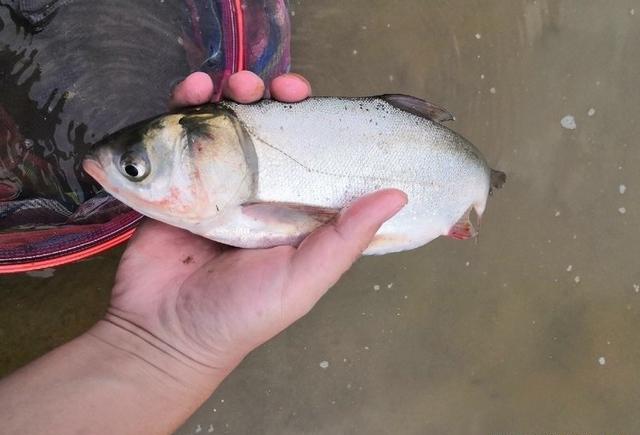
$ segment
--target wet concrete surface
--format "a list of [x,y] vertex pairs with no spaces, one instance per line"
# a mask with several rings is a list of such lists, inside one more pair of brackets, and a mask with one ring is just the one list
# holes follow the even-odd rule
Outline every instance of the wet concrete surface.
[[[177,433],[282,434],[638,433],[640,392],[640,270],[638,266],[639,166],[637,109],[640,98],[636,75],[640,65],[640,1],[544,1],[452,0],[446,1],[292,0],[294,68],[311,79],[316,94],[363,95],[398,92],[424,97],[445,106],[458,117],[451,127],[469,137],[484,153],[492,165],[508,173],[509,182],[490,202],[478,243],[440,239],[417,251],[361,260],[306,318],[252,354]],[[52,278],[0,277],[1,374],[7,373],[54,346],[85,330],[105,308],[119,250],[105,256],[57,270]]]

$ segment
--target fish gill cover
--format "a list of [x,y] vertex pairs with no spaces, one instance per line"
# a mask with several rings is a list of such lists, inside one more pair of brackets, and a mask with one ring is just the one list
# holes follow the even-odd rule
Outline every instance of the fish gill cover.
[[[239,67],[252,70],[267,80],[289,69],[289,24],[286,1],[282,0],[138,0],[134,2],[126,0],[0,0],[0,265],[19,264],[57,257],[103,243],[127,231],[139,220],[139,216],[106,194],[80,168],[81,157],[93,142],[125,126],[165,111],[170,87],[196,69],[208,72],[217,84]],[[238,8],[243,12],[238,20]]]

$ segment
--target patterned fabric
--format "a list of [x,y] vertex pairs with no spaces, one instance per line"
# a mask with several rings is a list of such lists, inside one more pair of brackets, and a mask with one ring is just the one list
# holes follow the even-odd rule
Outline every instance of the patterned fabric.
[[81,169],[81,158],[92,142],[120,128],[164,111],[170,87],[191,71],[200,70],[209,73],[219,89],[227,76],[239,69],[250,69],[267,81],[290,69],[290,30],[286,0],[138,0],[0,0],[0,24],[0,272],[25,269],[19,265],[59,258],[61,263],[98,250],[130,232],[141,217],[103,192]]

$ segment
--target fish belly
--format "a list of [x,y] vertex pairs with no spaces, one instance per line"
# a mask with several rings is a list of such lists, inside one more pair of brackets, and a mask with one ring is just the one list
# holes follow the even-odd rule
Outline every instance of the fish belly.
[[336,98],[322,98],[291,105],[281,103],[240,106],[234,109],[245,126],[256,150],[258,178],[256,197],[257,202],[296,204],[327,209],[339,209],[368,193],[385,188],[395,188],[404,191],[410,199],[406,207],[382,226],[366,254],[380,254],[417,248],[442,235],[447,235],[456,222],[472,207],[482,215],[489,189],[489,170],[484,161],[475,154],[473,146],[455,133],[436,123],[403,112],[380,100],[372,99],[344,100]]

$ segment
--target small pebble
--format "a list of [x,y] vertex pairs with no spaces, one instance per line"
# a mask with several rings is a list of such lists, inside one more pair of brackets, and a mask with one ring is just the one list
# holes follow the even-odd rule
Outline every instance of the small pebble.
[[633,284],[634,291],[637,293],[640,293],[640,284]]
[[319,364],[319,366],[323,369],[327,369],[329,366],[329,362],[327,361],[321,361]]
[[567,272],[571,272],[573,268],[572,264],[571,266],[570,264],[566,269]]
[[626,209],[625,207],[620,207],[618,210],[620,214],[625,214],[627,210]]
[[595,108],[590,108],[587,113],[589,117],[590,117],[594,116],[596,112]]
[[598,358],[598,362],[600,365],[604,365],[606,364],[606,360],[605,357],[602,356]]
[[35,278],[50,278],[54,276],[55,270],[54,268],[45,268],[45,269],[27,272],[26,273],[27,276]]
[[491,87],[493,88],[490,88],[489,92],[492,94],[496,94],[496,92],[497,92],[495,87]]
[[575,276],[574,278],[574,282],[577,284],[581,282],[581,280],[580,276]]
[[373,286],[374,291],[379,291],[381,287],[379,286],[381,285],[377,285],[377,284]]
[[619,187],[619,192],[620,194],[624,194],[626,191],[626,185],[622,184]]
[[482,35],[480,33],[476,33],[475,36],[476,39],[480,40],[482,37]]
[[568,115],[561,119],[561,126],[566,129],[572,130],[576,130],[577,126],[575,118],[571,115]]
[[555,217],[559,217],[561,214],[561,212],[559,211],[555,211]]

